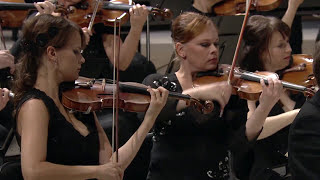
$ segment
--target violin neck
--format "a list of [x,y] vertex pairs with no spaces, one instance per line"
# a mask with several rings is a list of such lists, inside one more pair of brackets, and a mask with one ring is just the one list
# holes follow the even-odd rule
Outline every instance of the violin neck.
[[[259,83],[262,78],[267,86],[268,84],[268,79],[267,81],[266,77],[263,77],[259,75],[257,75],[253,73],[241,73],[241,74],[240,78],[246,80],[250,81],[257,82]],[[281,81],[284,88],[296,91],[303,92],[307,91],[307,88],[304,86],[299,85],[291,83],[285,81]]]
[[11,3],[7,2],[0,2],[0,10],[24,10],[35,9],[35,7],[33,3],[15,3],[9,2]]
[[[103,2],[103,4],[102,9],[113,10],[129,11],[129,9],[133,7],[133,5],[123,4],[117,4],[109,2]],[[153,7],[147,6],[145,7],[150,11],[154,10],[153,9]]]
[[[133,93],[135,93],[147,95],[151,95],[150,94],[147,90],[147,88],[135,86],[134,85],[130,85],[121,83],[120,82],[119,87],[122,92]],[[169,97],[177,99],[188,100],[192,99],[191,98],[191,96],[175,92],[170,92],[169,90]]]

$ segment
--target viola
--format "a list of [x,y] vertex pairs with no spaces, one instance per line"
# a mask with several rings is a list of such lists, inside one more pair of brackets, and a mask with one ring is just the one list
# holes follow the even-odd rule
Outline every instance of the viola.
[[[246,0],[226,0],[220,2],[215,5],[214,4],[213,11],[218,15],[234,15],[236,14],[245,12],[246,4]],[[272,10],[276,8],[281,4],[282,0],[254,0],[251,5],[250,10],[264,11],[268,11]]]
[[[100,110],[104,108],[113,108],[113,94],[115,94],[115,89],[116,89],[114,84],[107,84],[102,81],[98,81],[93,79],[81,77],[75,81],[75,87],[62,92],[62,104],[67,108],[71,110],[88,113],[94,111]],[[144,112],[147,110],[150,103],[150,96],[146,86],[142,84],[130,82],[126,83],[121,82],[119,86],[120,91],[119,94],[119,108],[125,111],[132,112]],[[203,104],[198,100],[190,96],[174,92],[169,92],[169,97],[184,100],[188,103],[187,104],[194,107],[199,111],[203,113],[209,113],[213,111],[214,106],[211,101],[207,101]]]
[[[114,26],[114,22],[117,18],[121,19],[120,25],[124,23],[129,19],[128,13],[129,9],[133,7],[132,0],[112,0],[110,1],[101,1],[98,7],[97,12],[95,19],[93,23],[103,23],[107,26]],[[82,27],[88,27],[91,18],[94,10],[95,4],[98,1],[92,0],[86,0],[88,1],[83,1],[79,4],[70,7],[69,13],[67,15],[70,20],[75,22]],[[165,19],[172,18],[173,14],[169,9],[164,9],[162,10],[158,8],[147,6],[147,8],[152,15],[159,17],[164,20]]]
[[[265,71],[255,72],[247,72],[237,68],[234,71],[234,79],[231,83],[233,87],[232,92],[233,95],[238,95],[240,98],[250,100],[254,100],[254,101],[258,100],[262,91],[262,87],[260,84],[260,80],[263,79],[266,84],[268,84],[267,77],[270,76],[275,76],[275,73]],[[298,70],[298,68],[293,68],[297,70],[295,71],[293,70],[289,72],[291,74],[284,75],[281,81],[284,88],[294,92],[302,92],[307,97],[312,97],[315,93],[314,88],[316,84],[314,77],[303,69]],[[197,78],[193,81],[194,86],[199,86],[208,84],[216,82],[227,81],[229,73],[231,68],[230,65],[224,64],[220,64],[218,71],[208,73],[203,76]],[[295,55],[294,59],[302,60],[298,57],[305,57],[302,55]],[[303,77],[298,77],[302,73],[307,74]],[[301,82],[296,81],[300,80]]]

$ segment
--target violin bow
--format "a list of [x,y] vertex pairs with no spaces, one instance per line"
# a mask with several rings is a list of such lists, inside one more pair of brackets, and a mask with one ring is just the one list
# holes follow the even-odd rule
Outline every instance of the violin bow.
[[[115,151],[115,156],[112,157],[116,158],[112,160],[115,162],[119,162],[119,155],[118,151],[119,147],[118,132],[118,127],[119,121],[118,123],[119,109],[119,71],[120,51],[120,45],[121,21],[121,17],[119,17],[114,20],[114,25],[113,54],[114,61],[113,72],[113,81],[115,84],[113,91],[113,101],[113,116],[112,135],[112,148],[114,153]],[[118,31],[119,37],[117,42],[117,33],[116,35],[117,29],[117,22],[119,26]],[[118,44],[118,51],[116,51],[116,47]],[[117,52],[117,57],[116,55]]]
[[88,26],[88,28],[91,32],[91,30],[93,26],[94,21],[96,16],[99,5],[101,1],[102,0],[96,0],[96,2],[93,13]]
[[233,77],[234,77],[234,71],[240,48],[241,43],[243,38],[244,30],[245,26],[246,26],[249,14],[249,12],[252,2],[252,0],[247,0],[246,7],[246,11],[244,19],[242,25],[240,33],[237,44],[233,59],[230,71],[228,78],[228,84],[231,85]]

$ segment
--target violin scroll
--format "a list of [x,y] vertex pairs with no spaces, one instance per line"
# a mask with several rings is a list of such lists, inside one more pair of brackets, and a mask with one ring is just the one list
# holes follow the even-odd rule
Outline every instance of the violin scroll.
[[173,17],[173,14],[171,10],[169,9],[164,8],[163,10],[162,10],[158,8],[152,8],[151,12],[150,10],[151,14],[152,14],[156,17],[161,17],[161,20],[170,19]]
[[208,100],[206,101],[202,104],[199,100],[192,98],[190,99],[190,103],[197,111],[202,113],[203,114],[208,114],[212,112],[214,108],[214,105],[212,101]]

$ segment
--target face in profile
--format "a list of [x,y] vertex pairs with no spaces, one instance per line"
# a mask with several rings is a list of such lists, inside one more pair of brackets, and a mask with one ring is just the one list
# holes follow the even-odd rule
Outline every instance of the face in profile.
[[288,66],[290,62],[291,54],[292,50],[290,45],[289,42],[289,38],[286,36],[282,36],[282,34],[278,31],[277,31],[272,34],[268,48],[262,55],[262,59],[264,63],[265,70],[274,72],[278,70],[280,70]]
[[81,66],[85,61],[81,53],[81,37],[79,33],[80,32],[74,32],[70,35],[72,35],[65,46],[57,50],[58,70],[61,75],[62,75],[63,81],[72,81],[77,79],[78,78],[81,67]]
[[190,65],[190,68],[192,72],[196,72],[212,70],[216,69],[219,59],[218,60],[219,54],[219,46],[218,48],[219,39],[217,30],[214,25],[211,23],[203,30],[203,32],[194,38],[190,41],[184,44],[183,50],[185,54],[185,60],[187,60]]

